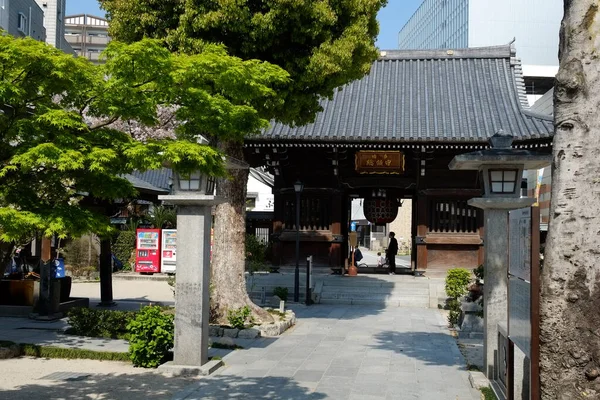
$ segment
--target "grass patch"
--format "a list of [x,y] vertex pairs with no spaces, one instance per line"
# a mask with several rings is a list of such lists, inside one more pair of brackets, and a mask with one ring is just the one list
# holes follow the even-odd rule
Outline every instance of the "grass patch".
[[243,347],[235,344],[232,345],[215,342],[213,342],[210,347],[212,348],[221,349],[227,349],[232,350],[243,349]]
[[110,361],[121,361],[130,362],[128,354],[120,352],[103,352],[81,349],[62,348],[50,346],[42,346],[24,343],[18,344],[6,341],[0,341],[0,347],[9,347],[16,344],[19,348],[20,356],[27,356],[41,358],[81,359],[101,360]]
[[209,359],[213,360],[222,360],[222,357],[218,356],[214,356]]
[[497,398],[494,393],[492,389],[489,387],[485,388],[482,388],[480,389],[483,395],[485,400],[497,400]]
[[286,314],[279,311],[280,310],[274,309],[267,309],[267,312],[273,315],[279,316],[280,320],[283,321],[285,320]]

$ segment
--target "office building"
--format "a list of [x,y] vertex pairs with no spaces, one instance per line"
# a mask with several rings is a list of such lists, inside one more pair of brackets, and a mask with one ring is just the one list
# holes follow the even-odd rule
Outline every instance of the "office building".
[[560,23],[563,15],[562,0],[424,0],[418,9],[399,32],[399,48],[403,50],[408,49],[452,49],[470,47],[481,47],[508,44],[514,39],[517,55],[521,59],[528,99],[531,104],[552,87],[554,77],[558,69],[558,48]]

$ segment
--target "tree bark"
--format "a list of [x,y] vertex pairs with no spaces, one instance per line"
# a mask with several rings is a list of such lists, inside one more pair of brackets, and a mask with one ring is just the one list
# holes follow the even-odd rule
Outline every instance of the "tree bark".
[[600,97],[600,70],[598,62],[600,47],[600,20],[598,0],[564,0],[565,12],[561,27],[559,56],[560,66],[555,85],[555,133],[553,149],[552,195],[550,214],[550,226],[542,275],[540,338],[540,380],[543,399],[600,399],[600,267],[598,263],[600,226],[598,211],[600,196],[598,171],[600,171],[600,119],[597,114]]
[[[246,290],[245,271],[245,214],[246,188],[248,180],[248,169],[230,171],[231,178],[219,180],[217,187],[217,195],[227,199],[226,203],[220,204],[216,207],[214,229],[214,237],[211,269],[212,273],[211,282],[211,309],[212,317],[217,319],[219,323],[227,323],[227,311],[246,306],[250,307],[253,317],[262,323],[274,321],[270,314],[253,303],[250,299]],[[240,160],[243,160],[243,143],[226,143],[221,148],[226,154]]]

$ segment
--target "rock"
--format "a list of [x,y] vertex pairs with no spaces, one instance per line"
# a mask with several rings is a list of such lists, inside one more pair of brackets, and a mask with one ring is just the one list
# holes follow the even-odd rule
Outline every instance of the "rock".
[[16,345],[11,345],[7,347],[0,347],[0,359],[8,359],[17,357],[20,355],[20,351],[18,346]]
[[223,336],[226,337],[234,338],[238,337],[240,330],[235,328],[224,328],[223,331]]
[[219,337],[223,336],[223,333],[224,329],[218,326],[209,326],[209,336],[214,337]]
[[232,346],[235,345],[235,342],[233,338],[227,337],[215,337],[210,339],[210,340],[212,346],[212,343],[218,343],[224,345]]
[[259,329],[253,328],[248,328],[240,331],[237,337],[243,339],[253,339],[258,337],[261,335],[261,331]]
[[261,332],[261,336],[277,336],[280,334],[280,330],[278,322],[273,324],[271,324],[261,325],[259,328]]
[[281,298],[276,295],[275,295],[273,296],[272,296],[269,303],[271,307],[273,307],[277,309],[279,309]]

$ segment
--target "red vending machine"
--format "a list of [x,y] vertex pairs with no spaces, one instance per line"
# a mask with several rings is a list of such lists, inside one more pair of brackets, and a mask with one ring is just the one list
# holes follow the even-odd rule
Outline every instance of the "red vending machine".
[[136,233],[136,259],[135,272],[146,273],[156,273],[160,272],[160,235],[161,229],[137,229]]

